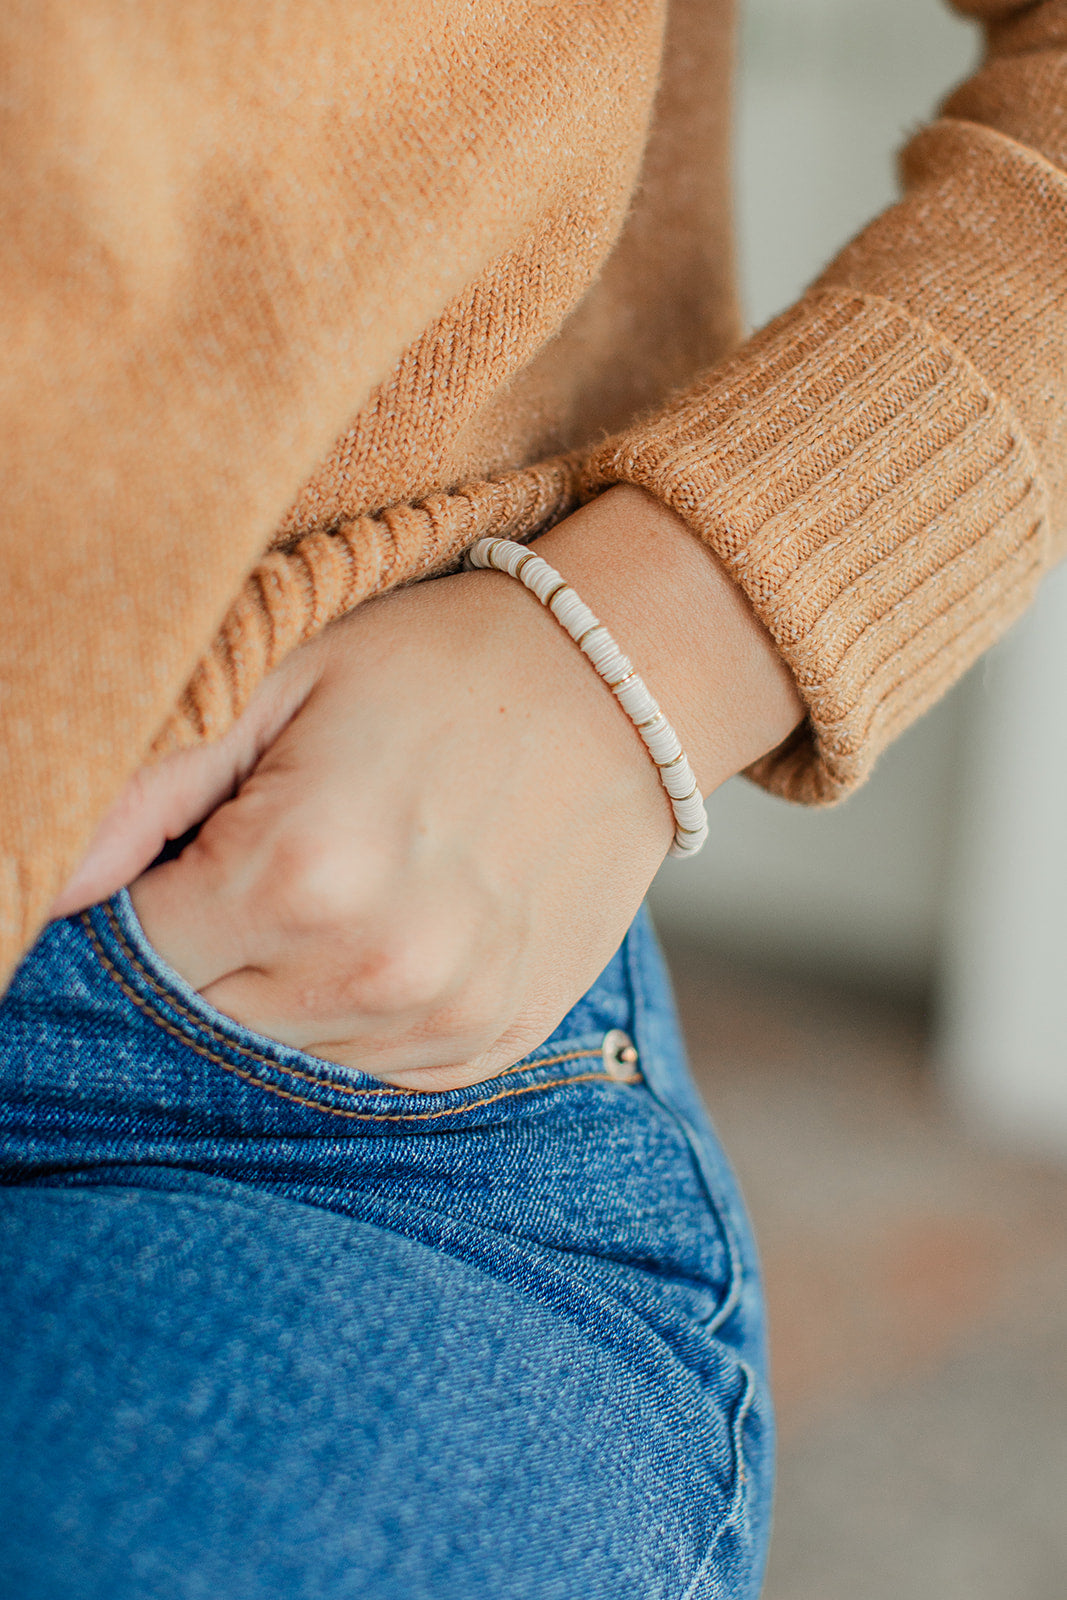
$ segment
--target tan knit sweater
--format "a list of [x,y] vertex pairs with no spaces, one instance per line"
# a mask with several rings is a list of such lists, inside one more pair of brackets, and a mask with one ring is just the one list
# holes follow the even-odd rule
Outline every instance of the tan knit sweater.
[[903,152],[904,198],[849,246],[795,308],[739,347],[727,194],[731,0],[601,0],[144,0],[13,0],[0,17],[2,96],[3,519],[0,523],[0,978],[30,939],[122,781],[150,754],[221,733],[284,652],[368,595],[454,564],[464,546],[489,529],[526,537],[616,480],[642,484],[671,504],[727,564],[789,661],[811,715],[802,735],[758,765],[758,781],[798,800],[831,800],[862,780],[882,747],[931,703],[1025,606],[1067,533],[1067,2],[964,0],[988,24],[988,61]]

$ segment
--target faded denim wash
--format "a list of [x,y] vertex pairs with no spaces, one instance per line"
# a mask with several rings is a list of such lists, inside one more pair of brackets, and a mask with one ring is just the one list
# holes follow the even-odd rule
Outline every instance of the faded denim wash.
[[686,1073],[665,972],[643,915],[604,974],[543,1046],[487,1084],[436,1094],[405,1092],[251,1033],[207,1006],[147,945],[125,893],[83,915],[49,925],[0,1008],[0,1363],[0,1593],[24,1600],[729,1600],[757,1595],[768,1534],[772,1443],[755,1253],[736,1186]]

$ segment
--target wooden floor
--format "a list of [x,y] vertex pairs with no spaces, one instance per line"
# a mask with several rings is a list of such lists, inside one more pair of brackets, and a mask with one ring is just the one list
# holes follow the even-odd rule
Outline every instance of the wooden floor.
[[746,1192],[764,1257],[781,1436],[776,1528],[766,1600],[1067,1600],[1067,1172],[985,1150],[947,1117],[928,1078],[924,1018],[914,1006],[759,974],[688,946],[669,951],[694,1070]]

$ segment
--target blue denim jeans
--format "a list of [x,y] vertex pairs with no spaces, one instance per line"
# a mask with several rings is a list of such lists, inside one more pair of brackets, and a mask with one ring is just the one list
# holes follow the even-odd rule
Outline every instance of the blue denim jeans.
[[125,895],[47,928],[0,1007],[0,1452],[0,1593],[24,1600],[700,1600],[757,1595],[768,1533],[772,1442],[755,1252],[735,1184],[687,1075],[665,974],[646,918],[640,917],[606,971],[545,1044],[487,1084],[436,1094],[405,1092],[246,1031],[208,1006],[150,949]]

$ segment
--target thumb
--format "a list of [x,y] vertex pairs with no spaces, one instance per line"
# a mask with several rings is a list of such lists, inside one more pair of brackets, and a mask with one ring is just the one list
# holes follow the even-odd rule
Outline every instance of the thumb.
[[50,909],[50,918],[65,917],[112,894],[144,872],[168,840],[179,838],[229,798],[305,701],[321,672],[322,651],[316,641],[292,653],[257,689],[243,714],[221,740],[174,753],[135,772],[96,830],[83,861]]
[[169,840],[177,838],[201,821],[232,793],[241,775],[241,744],[233,737],[218,742],[176,752],[151,766],[141,768],[126,785],[94,833],[85,857],[51,908],[51,918],[66,916],[109,896],[143,872]]

